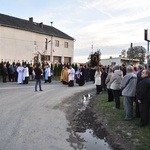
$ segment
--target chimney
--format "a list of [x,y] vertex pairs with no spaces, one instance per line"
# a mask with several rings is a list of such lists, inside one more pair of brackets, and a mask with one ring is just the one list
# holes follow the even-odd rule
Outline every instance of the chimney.
[[30,17],[29,20],[31,22],[33,22],[33,17]]
[[51,26],[53,26],[53,22],[51,22]]
[[43,22],[42,22],[39,24],[40,28],[43,28]]

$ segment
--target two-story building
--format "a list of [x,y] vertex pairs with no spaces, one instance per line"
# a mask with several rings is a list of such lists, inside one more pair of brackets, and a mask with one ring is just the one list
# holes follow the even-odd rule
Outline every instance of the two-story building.
[[41,22],[39,23],[34,22],[32,17],[27,20],[22,19],[10,16],[4,14],[0,14],[0,61],[19,62],[26,62],[33,63],[39,61],[39,62],[44,61],[50,62],[52,63],[57,62],[68,63],[72,63],[74,62],[73,57],[74,59],[74,38],[55,28],[51,21],[51,25],[46,25]]

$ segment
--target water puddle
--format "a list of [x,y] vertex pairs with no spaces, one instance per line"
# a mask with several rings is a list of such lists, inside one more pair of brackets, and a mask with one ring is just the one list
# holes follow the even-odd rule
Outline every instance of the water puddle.
[[100,139],[93,135],[93,130],[89,129],[88,129],[83,133],[75,133],[77,134],[81,137],[80,138],[84,140],[83,145],[84,143],[84,148],[87,150],[112,150],[108,144],[105,140],[105,136],[104,139]]
[[73,134],[77,137],[81,144],[80,146],[83,147],[80,149],[91,150],[112,150],[112,149],[107,142],[105,136],[107,136],[107,134],[105,130],[103,129],[101,129],[101,124],[98,124],[95,122],[96,118],[95,118],[93,113],[91,110],[90,106],[89,106],[93,96],[95,96],[90,93],[84,95],[79,99],[78,104],[78,109],[72,123],[73,124],[72,129],[74,133]]

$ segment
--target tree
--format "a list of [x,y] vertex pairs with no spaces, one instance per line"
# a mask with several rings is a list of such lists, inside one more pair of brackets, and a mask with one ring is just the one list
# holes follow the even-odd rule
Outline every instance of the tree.
[[127,54],[126,50],[124,48],[121,52],[122,57],[124,57],[125,58]]
[[145,58],[146,49],[144,47],[140,46],[133,46],[135,47],[130,47],[127,52],[127,57],[132,60],[135,59],[139,59],[140,63],[140,64],[144,64]]

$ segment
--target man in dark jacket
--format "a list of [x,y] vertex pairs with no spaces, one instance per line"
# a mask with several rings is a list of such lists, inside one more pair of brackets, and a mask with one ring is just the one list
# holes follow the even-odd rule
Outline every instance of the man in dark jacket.
[[6,79],[8,75],[8,72],[6,64],[3,64],[2,73],[3,77],[3,81],[4,83],[7,82]]
[[37,86],[39,83],[39,90],[42,91],[43,91],[41,87],[41,74],[43,73],[42,68],[41,70],[39,63],[34,70],[35,74],[35,82],[36,80],[35,87],[35,91],[37,91]]
[[[142,72],[144,68],[143,66],[139,64],[137,68],[138,69],[137,76],[137,86],[138,84],[142,79],[141,74],[142,76]],[[135,111],[135,116],[138,118],[140,118],[140,114],[139,105],[137,97],[136,98],[135,102],[136,106]]]
[[137,88],[137,97],[140,108],[140,111],[141,119],[138,125],[141,127],[148,125],[149,121],[149,117],[150,105],[150,71],[146,69],[145,68],[142,72],[142,76],[141,74],[142,80],[138,83]]

